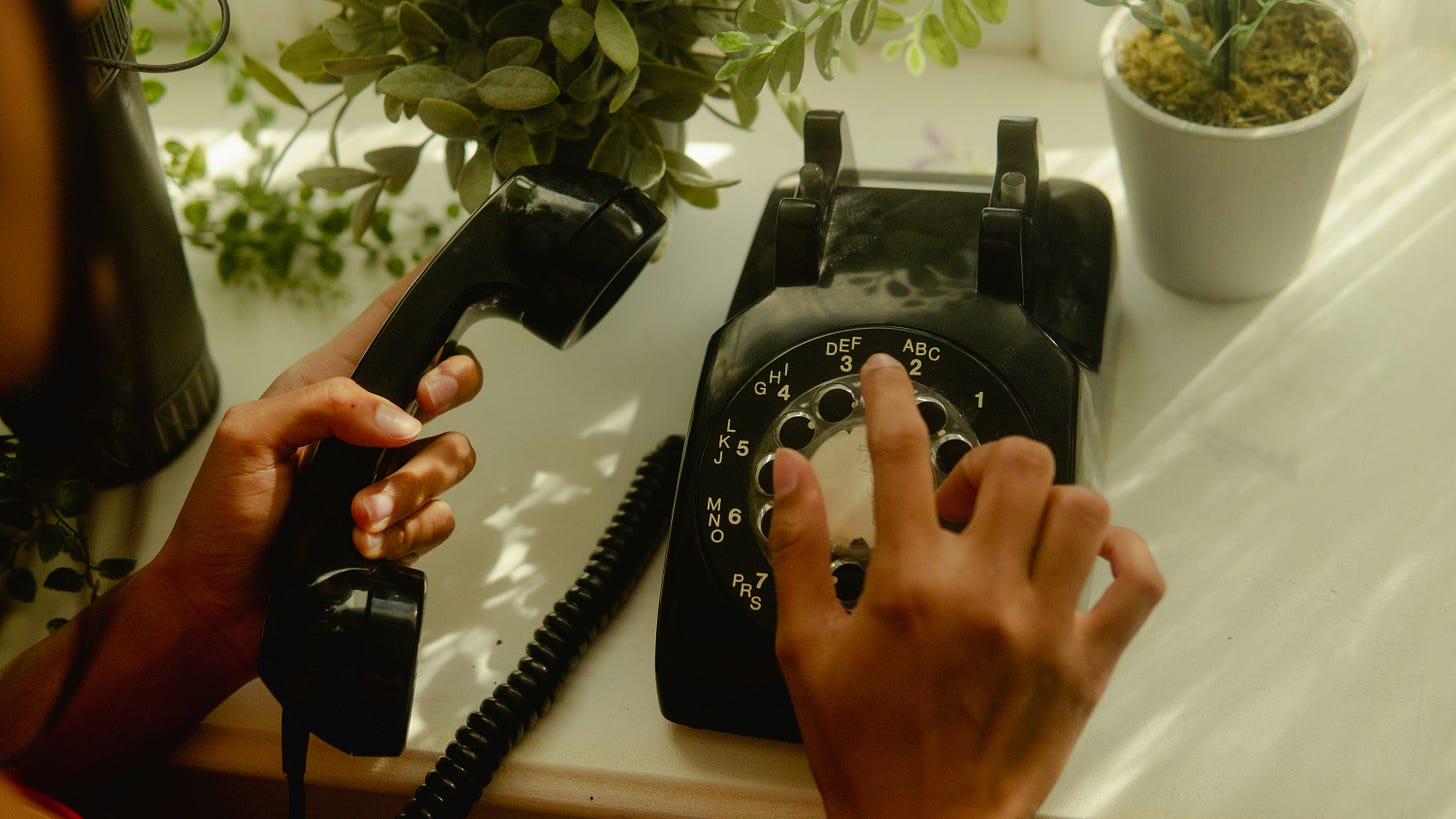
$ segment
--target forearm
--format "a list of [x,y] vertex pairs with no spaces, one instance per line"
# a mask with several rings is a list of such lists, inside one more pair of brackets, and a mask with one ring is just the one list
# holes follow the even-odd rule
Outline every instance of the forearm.
[[71,803],[83,803],[89,794],[160,755],[255,673],[200,622],[156,563],[145,567],[96,601],[60,630],[26,652],[0,672],[0,763],[13,778]]

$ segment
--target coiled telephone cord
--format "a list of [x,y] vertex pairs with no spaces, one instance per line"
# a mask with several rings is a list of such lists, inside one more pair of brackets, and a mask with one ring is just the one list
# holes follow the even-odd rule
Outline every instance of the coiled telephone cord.
[[663,537],[670,515],[683,439],[672,435],[642,461],[624,500],[575,584],[554,606],[534,635],[517,667],[467,721],[399,816],[404,819],[464,819],[510,750],[550,706],[568,673],[573,669],[591,642],[624,602]]

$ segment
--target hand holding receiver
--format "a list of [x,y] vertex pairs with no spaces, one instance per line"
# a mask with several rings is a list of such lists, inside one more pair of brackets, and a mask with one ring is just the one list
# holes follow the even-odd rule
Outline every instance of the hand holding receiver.
[[[1088,488],[1053,484],[1054,466],[1050,450],[1025,438],[1006,438],[972,449],[936,491],[926,461],[927,436],[907,373],[894,359],[878,354],[867,361],[861,374],[873,482],[877,547],[857,607],[849,614],[836,598],[827,568],[829,547],[823,495],[811,466],[795,450],[779,450],[774,475],[777,503],[769,539],[779,606],[776,646],[816,780],[830,816],[968,815],[1031,816],[1050,791],[1123,651],[1162,595],[1164,585],[1145,543],[1132,531],[1110,526],[1107,502]],[[1076,610],[1080,590],[1099,555],[1110,562],[1115,580],[1090,612]],[[942,528],[941,519],[964,526],[959,533]]]
[[[433,258],[390,313],[352,373],[357,385],[402,407],[411,407],[419,377],[449,353],[464,330],[481,317],[500,316],[515,320],[551,345],[564,349],[596,324],[636,277],[656,247],[665,218],[642,193],[611,177],[591,172],[540,166],[524,169],[504,182]],[[331,744],[356,755],[397,755],[403,750],[409,718],[424,592],[424,574],[401,564],[365,559],[356,547],[351,502],[359,491],[391,470],[384,451],[373,445],[355,445],[335,437],[322,440],[304,457],[276,546],[277,562],[259,656],[259,674],[284,707],[285,716]]]

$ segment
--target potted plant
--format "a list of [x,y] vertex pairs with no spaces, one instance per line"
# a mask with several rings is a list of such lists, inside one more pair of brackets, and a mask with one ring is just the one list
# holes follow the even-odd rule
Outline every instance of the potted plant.
[[[892,32],[881,53],[916,75],[932,64],[948,68],[958,63],[958,51],[979,44],[982,24],[1004,20],[1009,0],[818,0],[810,3],[779,0],[531,0],[339,0],[338,12],[270,58],[250,55],[238,64],[270,100],[304,115],[300,129],[331,116],[328,159],[300,174],[302,196],[284,205],[266,190],[288,144],[280,152],[257,144],[257,126],[246,134],[267,159],[247,180],[226,183],[220,194],[192,201],[184,212],[194,241],[217,253],[224,278],[247,279],[249,266],[308,266],[316,256],[335,272],[342,266],[330,243],[341,233],[358,241],[378,234],[386,196],[400,193],[417,170],[426,143],[443,143],[446,176],[463,209],[474,209],[500,180],[521,166],[536,163],[573,164],[617,175],[647,191],[665,210],[677,200],[712,208],[726,180],[715,179],[682,151],[683,123],[702,110],[745,129],[755,123],[760,95],[767,90],[796,126],[808,108],[797,87],[809,63],[828,80],[877,29]],[[340,156],[335,135],[347,111],[355,122],[364,102],[393,122],[416,119],[430,132],[407,143],[381,145],[356,160]],[[306,223],[294,232],[276,227],[330,212],[322,231]],[[258,270],[265,282],[285,281],[288,271]],[[176,166],[192,154],[180,145],[169,148]],[[326,88],[318,103],[298,82]],[[391,253],[388,267],[398,275],[405,263]],[[320,203],[315,190],[334,195]]]
[[1304,266],[1369,75],[1371,51],[1349,12],[1342,7],[1306,0],[1086,0],[1094,5],[1123,7],[1108,23],[1101,40],[1102,77],[1139,255],[1151,277],[1185,295],[1220,300],[1246,299],[1269,294],[1286,285]]

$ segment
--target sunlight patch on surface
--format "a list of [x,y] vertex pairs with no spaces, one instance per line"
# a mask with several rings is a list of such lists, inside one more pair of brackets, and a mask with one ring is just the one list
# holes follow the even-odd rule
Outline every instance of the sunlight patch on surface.
[[729,143],[698,141],[689,141],[686,146],[686,153],[706,169],[711,170],[714,166],[725,162],[735,151],[735,147]]

